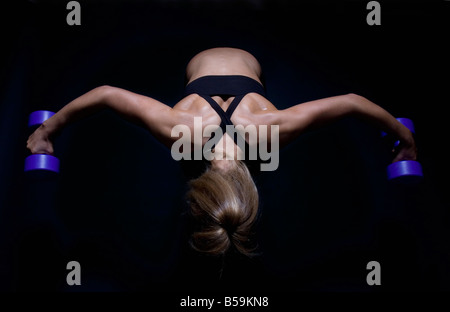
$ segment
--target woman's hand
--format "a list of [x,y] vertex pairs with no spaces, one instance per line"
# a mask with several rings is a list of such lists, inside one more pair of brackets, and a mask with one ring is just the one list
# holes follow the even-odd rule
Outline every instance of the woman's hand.
[[393,152],[397,154],[396,155],[392,162],[394,163],[395,162],[405,160],[416,160],[417,158],[417,150],[414,139],[411,133],[409,131],[409,135],[404,139],[401,139],[399,145],[393,149]]
[[41,125],[40,127],[36,129],[34,133],[31,134],[27,141],[27,147],[31,152],[33,154],[46,154],[53,155],[54,152],[53,147],[53,143],[52,143],[46,130],[44,125]]

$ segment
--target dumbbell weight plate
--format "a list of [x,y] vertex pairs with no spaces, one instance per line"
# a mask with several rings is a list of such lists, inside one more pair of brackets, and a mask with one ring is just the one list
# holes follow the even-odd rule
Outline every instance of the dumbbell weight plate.
[[388,180],[395,180],[400,178],[403,180],[408,180],[415,181],[419,180],[423,178],[423,173],[421,165],[419,162],[411,160],[406,160],[402,161],[398,161],[393,163],[388,166],[387,170]]
[[42,124],[43,122],[53,116],[55,113],[50,111],[42,110],[38,110],[40,111],[35,111],[30,114],[29,119],[28,126],[31,127]]
[[411,119],[407,118],[397,118],[398,121],[406,127],[413,133],[415,133],[415,130],[414,125]]
[[57,172],[59,172],[59,160],[58,158],[51,155],[43,154],[35,154],[28,156],[25,160],[25,171],[36,170],[47,170]]

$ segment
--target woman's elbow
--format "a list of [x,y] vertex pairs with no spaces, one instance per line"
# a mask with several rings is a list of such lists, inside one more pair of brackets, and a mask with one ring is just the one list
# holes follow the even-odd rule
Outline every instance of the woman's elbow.
[[349,93],[345,95],[344,95],[347,99],[348,102],[355,103],[359,102],[364,99],[364,97],[354,93]]
[[117,88],[107,85],[102,85],[102,86],[95,88],[94,91],[96,92],[97,100],[102,103],[104,104],[108,104],[110,101],[110,100],[114,98],[117,93]]
[[101,95],[109,95],[115,91],[113,90],[117,88],[107,85],[103,85],[96,88],[95,89],[96,92]]
[[344,102],[346,102],[348,107],[348,113],[351,115],[358,112],[360,110],[361,102],[362,104],[365,100],[365,98],[364,97],[354,93],[350,93],[345,95],[344,96]]

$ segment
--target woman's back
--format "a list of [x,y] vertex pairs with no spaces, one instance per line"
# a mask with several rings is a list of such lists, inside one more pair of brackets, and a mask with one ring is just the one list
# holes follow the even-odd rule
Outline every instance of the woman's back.
[[[249,53],[240,49],[228,48],[214,48],[200,53],[193,57],[187,66],[186,73],[188,84],[202,77],[211,76],[243,76],[251,78],[262,85],[260,78],[261,68],[258,61]],[[277,111],[277,108],[261,94],[250,92],[244,96],[235,109],[230,119],[234,125],[241,125],[246,128],[249,125],[254,125],[258,128],[259,125],[270,125],[270,112]],[[183,124],[188,125],[193,131],[194,121],[194,117],[202,117],[202,130],[209,125],[220,125],[221,119],[219,115],[203,97],[198,94],[190,94],[184,98],[173,107],[174,110],[184,112]],[[225,112],[236,97],[233,96],[227,97],[216,95],[211,97],[220,107]],[[227,135],[223,137],[227,142],[231,139]],[[207,142],[209,138],[205,137],[203,140],[203,145]],[[218,145],[221,146],[221,140]]]

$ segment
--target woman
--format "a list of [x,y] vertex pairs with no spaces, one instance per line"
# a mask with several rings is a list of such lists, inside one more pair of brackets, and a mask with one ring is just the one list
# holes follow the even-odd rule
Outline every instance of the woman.
[[[261,82],[261,67],[257,60],[248,52],[233,48],[215,48],[201,52],[191,59],[186,70],[187,85],[185,97],[172,108],[154,99],[110,86],[101,86],[75,99],[42,124],[28,139],[27,146],[32,153],[53,154],[52,138],[67,124],[104,108],[112,109],[124,117],[145,127],[160,141],[170,148],[180,138],[172,135],[172,129],[178,125],[186,125],[194,134],[194,117],[202,117],[202,130],[212,125],[223,130],[223,135],[214,137],[212,148],[215,154],[224,155],[223,159],[213,158],[202,175],[190,181],[190,189],[187,195],[193,217],[198,220],[198,226],[192,235],[191,244],[194,249],[213,255],[221,255],[231,248],[250,256],[253,250],[249,244],[249,237],[258,212],[258,193],[247,164],[239,159],[249,160],[244,149],[226,132],[226,125],[258,126],[265,125],[279,125],[279,146],[283,147],[306,130],[331,122],[346,116],[353,116],[363,119],[398,138],[400,142],[394,161],[416,159],[416,147],[411,132],[384,109],[361,96],[350,94],[321,99],[296,105],[280,111],[264,97],[264,89]],[[202,146],[208,142],[209,138],[204,136],[201,141]],[[257,130],[257,137],[262,134]],[[268,135],[269,144],[272,136]],[[246,136],[244,142],[249,143]]]

